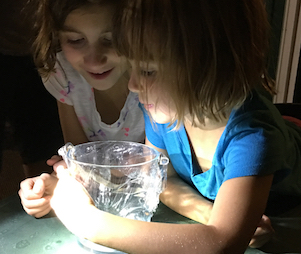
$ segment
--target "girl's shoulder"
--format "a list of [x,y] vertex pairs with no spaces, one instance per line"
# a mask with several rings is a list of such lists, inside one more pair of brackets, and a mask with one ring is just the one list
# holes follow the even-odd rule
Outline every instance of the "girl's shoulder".
[[54,70],[50,75],[50,76],[44,79],[43,80],[45,84],[46,82],[50,85],[59,85],[59,86],[64,88],[68,86],[68,83],[72,80],[81,80],[80,75],[72,66],[67,60],[64,55],[62,51],[56,54],[57,59]]
[[56,58],[57,56],[57,60],[55,66],[55,72],[52,74],[55,76],[60,76],[60,77],[65,79],[67,82],[71,80],[77,80],[81,81],[82,80],[81,76],[78,71],[75,70],[65,57],[63,53],[64,52],[58,52]]
[[293,128],[284,120],[280,113],[271,100],[258,92],[254,91],[248,98],[242,106],[232,111],[226,127],[221,139],[220,146],[224,153],[233,153],[234,150],[240,153],[244,148],[249,157],[255,158],[255,153],[259,159],[263,154],[270,157],[274,160],[286,158],[288,152],[293,152],[294,143],[301,149],[300,143],[298,146],[298,134],[294,132]]
[[82,77],[71,65],[66,59],[63,53],[59,52],[57,55],[57,61],[55,67],[55,71],[47,78],[42,80],[47,90],[59,101],[66,104],[70,105],[74,105],[74,103],[80,99],[84,99],[84,97],[92,98],[92,93],[90,85],[85,81]]
[[231,113],[228,121],[227,126],[228,131],[242,131],[245,129],[250,129],[257,130],[261,129],[272,128],[281,129],[286,128],[283,118],[278,110],[273,103],[272,100],[254,89],[252,92],[241,106],[237,109],[233,109]]
[[232,111],[225,130],[220,141],[217,153],[217,157],[227,166],[226,179],[242,176],[251,175],[261,175],[274,174],[274,184],[285,178],[289,173],[297,169],[300,170],[300,167],[295,165],[300,165],[301,139],[301,128],[285,120],[270,99],[259,93],[253,92],[241,107]]
[[247,149],[246,153],[251,157],[257,157],[251,154],[257,154],[258,159],[263,154],[268,154],[275,159],[281,154],[286,154],[285,147],[290,145],[288,144],[296,142],[291,134],[291,128],[289,128],[280,113],[270,100],[256,91],[254,91],[240,107],[232,111],[225,129],[220,141],[220,148],[225,153],[233,154],[233,151]]

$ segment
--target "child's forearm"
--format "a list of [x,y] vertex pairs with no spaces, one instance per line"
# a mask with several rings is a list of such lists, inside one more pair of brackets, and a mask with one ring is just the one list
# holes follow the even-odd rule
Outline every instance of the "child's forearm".
[[[117,216],[95,209],[91,209],[87,216],[89,219],[84,223],[82,232],[86,234],[84,237],[91,241],[111,248],[120,250],[129,253],[136,254],[177,253],[203,253],[218,253],[221,251],[222,247],[217,244],[212,244],[212,239],[217,242],[220,242],[216,236],[214,228],[200,224],[170,224],[140,221],[128,219]],[[242,252],[223,252],[226,253],[244,253]],[[202,238],[198,237],[202,234]]]
[[167,187],[161,195],[160,194],[160,199],[164,204],[178,213],[188,218],[204,224],[208,224],[207,223],[211,215],[213,203],[206,199],[198,192],[182,180],[176,175],[172,175],[174,176],[169,177],[167,183]]
[[[160,253],[220,253],[229,254],[244,253],[255,229],[254,225],[258,222],[258,215],[261,211],[238,208],[239,212],[235,213],[236,207],[239,203],[235,200],[228,199],[227,195],[236,196],[232,193],[239,189],[235,186],[234,190],[229,191],[226,187],[232,186],[226,184],[225,193],[226,198],[220,200],[219,205],[216,211],[212,211],[212,215],[207,225],[199,224],[179,224],[147,222],[128,219],[110,214],[97,209],[93,204],[90,198],[86,193],[80,183],[75,180],[63,169],[58,169],[57,173],[59,180],[51,200],[51,205],[58,217],[70,231],[79,236],[108,247],[121,250],[127,253],[137,253],[142,254],[149,253],[153,254]],[[252,181],[253,179],[238,179],[239,182],[245,180],[243,186],[246,186],[245,181]],[[244,221],[247,216],[249,226],[245,226],[246,222]],[[252,200],[258,201],[252,195]],[[246,191],[241,194],[245,195]],[[226,213],[222,212],[227,209]]]

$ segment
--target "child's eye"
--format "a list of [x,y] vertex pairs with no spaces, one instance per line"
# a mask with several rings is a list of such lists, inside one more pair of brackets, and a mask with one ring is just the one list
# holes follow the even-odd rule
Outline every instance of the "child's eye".
[[113,43],[112,42],[112,32],[107,32],[103,34],[102,33],[100,40],[101,38],[101,42],[103,46],[111,47]]
[[85,39],[83,38],[79,38],[81,39],[68,39],[67,42],[72,45],[79,45],[83,43],[84,43]]
[[102,44],[105,46],[112,46],[112,39],[110,38],[103,38],[102,40]]
[[152,70],[148,70],[144,71],[146,70],[141,70],[140,73],[142,76],[147,77],[154,77],[156,75],[156,71]]

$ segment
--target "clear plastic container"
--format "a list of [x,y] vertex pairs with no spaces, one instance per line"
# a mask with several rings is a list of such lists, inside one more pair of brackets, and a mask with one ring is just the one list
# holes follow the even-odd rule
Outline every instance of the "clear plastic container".
[[[99,141],[86,143],[74,146],[70,142],[59,149],[59,153],[64,159],[68,167],[70,174],[82,184],[90,195],[98,209],[123,217],[133,219],[145,221],[150,221],[159,203],[159,196],[165,187],[167,175],[167,166],[169,161],[167,157],[151,147],[139,143],[122,141]],[[122,252],[92,243],[86,240],[80,240],[81,244],[95,253],[122,253]]]

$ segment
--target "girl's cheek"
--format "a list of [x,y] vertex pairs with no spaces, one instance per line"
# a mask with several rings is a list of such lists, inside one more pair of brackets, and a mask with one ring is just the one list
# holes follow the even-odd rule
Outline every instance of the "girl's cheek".
[[82,55],[82,54],[81,50],[77,49],[75,49],[75,48],[68,45],[66,45],[61,47],[63,52],[64,52],[64,54],[68,61],[70,58],[71,60],[78,57]]

